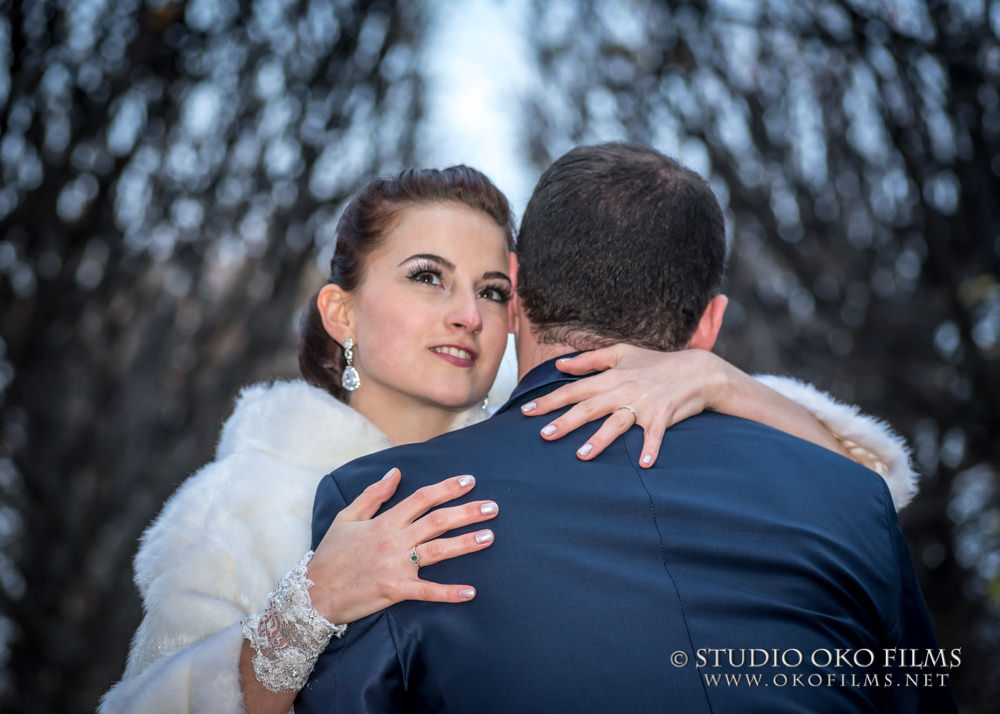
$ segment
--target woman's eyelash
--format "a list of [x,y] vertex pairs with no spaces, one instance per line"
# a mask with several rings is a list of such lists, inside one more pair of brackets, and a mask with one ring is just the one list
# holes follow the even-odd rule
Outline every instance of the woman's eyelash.
[[[436,264],[428,262],[418,262],[408,269],[406,278],[416,282],[426,282],[419,279],[423,276],[433,276],[437,281],[429,284],[439,284],[443,279],[443,272]],[[507,284],[499,283],[486,285],[479,290],[478,294],[500,303],[507,303],[511,299],[512,293],[511,289]],[[487,297],[486,293],[495,293],[494,297]]]
[[491,291],[497,293],[496,301],[499,302],[504,303],[508,302],[511,298],[512,293],[510,287],[504,284],[495,284],[493,285],[487,285],[481,289],[480,293],[483,293]]
[[407,274],[407,278],[412,280],[422,275],[431,274],[439,279],[443,276],[441,270],[435,265],[431,263],[420,262],[413,265],[409,270]]

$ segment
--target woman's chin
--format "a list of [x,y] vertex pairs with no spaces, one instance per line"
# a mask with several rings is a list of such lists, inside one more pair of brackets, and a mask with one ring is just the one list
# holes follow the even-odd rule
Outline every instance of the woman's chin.
[[486,397],[487,392],[473,391],[466,390],[461,392],[455,392],[446,390],[427,396],[428,403],[450,411],[462,411],[473,406],[481,404]]

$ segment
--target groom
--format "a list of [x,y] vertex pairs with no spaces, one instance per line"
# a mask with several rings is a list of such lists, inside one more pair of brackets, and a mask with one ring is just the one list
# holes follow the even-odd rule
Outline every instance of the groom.
[[887,490],[879,476],[838,455],[758,424],[706,411],[669,429],[655,467],[639,469],[642,430],[634,427],[592,461],[579,461],[569,440],[545,442],[519,407],[575,378],[555,369],[554,358],[621,340],[661,350],[713,347],[726,304],[719,292],[725,253],[723,215],[704,180],[649,148],[610,144],[573,149],[542,175],[526,211],[519,239],[515,333],[522,378],[511,399],[492,419],[470,428],[357,460],[323,479],[314,510],[314,540],[319,541],[336,513],[390,466],[400,466],[410,490],[450,474],[471,473],[477,477],[476,497],[499,502],[496,544],[475,556],[428,566],[427,580],[476,583],[478,596],[462,607],[407,601],[353,624],[322,656],[295,706],[296,712],[428,711],[511,712],[954,711],[947,671],[955,657],[939,651]]

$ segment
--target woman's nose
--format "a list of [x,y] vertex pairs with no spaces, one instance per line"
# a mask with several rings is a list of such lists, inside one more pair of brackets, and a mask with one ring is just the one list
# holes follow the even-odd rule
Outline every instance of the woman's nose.
[[479,308],[479,302],[473,292],[464,292],[455,294],[452,310],[447,317],[450,325],[463,328],[472,332],[477,332],[482,328],[483,323]]

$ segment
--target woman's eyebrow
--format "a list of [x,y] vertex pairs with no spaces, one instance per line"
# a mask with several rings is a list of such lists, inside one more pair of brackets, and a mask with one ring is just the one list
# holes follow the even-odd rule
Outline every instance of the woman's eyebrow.
[[[408,262],[415,260],[425,260],[439,264],[449,270],[454,271],[456,268],[455,264],[443,257],[435,254],[430,254],[423,253],[411,255],[399,263],[400,266]],[[481,278],[485,279],[500,279],[512,284],[512,281],[508,275],[501,271],[486,271]]]
[[454,263],[440,256],[433,254],[415,254],[408,257],[399,263],[400,266],[410,261],[417,260],[425,260],[437,263],[450,270],[454,271],[456,267]]

